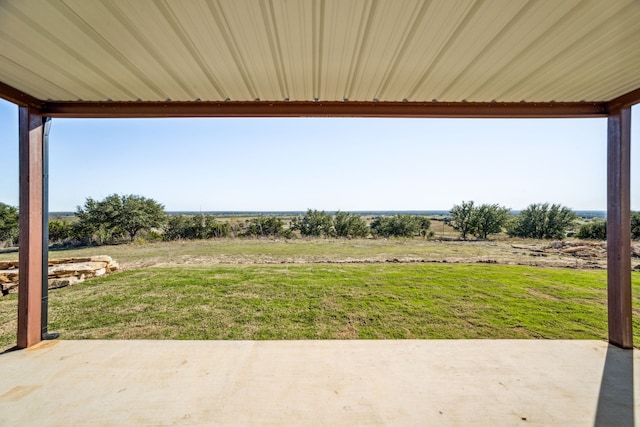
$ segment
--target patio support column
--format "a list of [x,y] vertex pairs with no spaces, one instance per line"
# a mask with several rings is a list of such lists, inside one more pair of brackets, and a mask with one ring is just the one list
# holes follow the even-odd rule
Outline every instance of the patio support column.
[[631,289],[631,247],[630,224],[630,151],[631,107],[626,107],[610,111],[608,118],[607,173],[608,178],[607,189],[607,256],[608,306],[608,324],[609,342],[623,348],[633,349]]
[[45,121],[42,116],[34,112],[27,107],[20,107],[19,113],[19,268],[18,322],[17,339],[17,347],[22,348],[27,348],[41,341],[42,335],[42,297],[44,248],[43,243],[43,227],[44,211],[43,206],[44,184],[43,176],[44,170],[44,125]]

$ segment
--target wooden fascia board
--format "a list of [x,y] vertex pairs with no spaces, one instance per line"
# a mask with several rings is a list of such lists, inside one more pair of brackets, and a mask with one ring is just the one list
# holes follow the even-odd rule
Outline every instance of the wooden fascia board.
[[619,109],[632,106],[632,105],[640,103],[640,88],[638,88],[612,100],[607,103],[607,110],[610,111],[619,110]]
[[17,105],[23,107],[28,107],[35,110],[39,111],[42,106],[44,102],[26,93],[4,83],[0,82],[0,98],[4,99]]
[[379,117],[402,118],[569,118],[606,117],[608,112],[606,103],[594,102],[563,103],[559,102],[543,103],[529,103],[525,102],[511,103],[496,102],[486,103],[460,102],[330,102],[283,101],[271,102],[266,101],[244,102],[230,101],[226,102],[45,102],[41,110],[43,116],[75,118],[151,118],[174,117]]

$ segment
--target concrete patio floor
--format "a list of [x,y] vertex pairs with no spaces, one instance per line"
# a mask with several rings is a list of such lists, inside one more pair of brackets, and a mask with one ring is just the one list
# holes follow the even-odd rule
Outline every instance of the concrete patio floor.
[[306,425],[351,426],[362,425],[513,426],[520,425],[569,426],[632,426],[638,417],[639,352],[621,350],[598,341],[487,340],[404,340],[400,341],[48,341],[29,349],[0,354],[0,426],[121,426],[264,425],[293,426]]

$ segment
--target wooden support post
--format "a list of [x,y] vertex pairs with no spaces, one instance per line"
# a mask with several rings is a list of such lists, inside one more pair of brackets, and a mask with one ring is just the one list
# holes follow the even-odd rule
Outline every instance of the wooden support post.
[[608,280],[608,322],[609,342],[623,348],[633,348],[631,288],[631,247],[630,224],[630,146],[631,112],[630,106],[611,111],[608,118],[608,138],[607,173],[608,177],[607,192],[607,244],[608,266],[607,274]]
[[18,324],[17,339],[17,347],[22,348],[27,348],[41,341],[42,329],[41,309],[42,301],[43,257],[43,143],[44,133],[43,118],[40,114],[35,114],[27,107],[20,107],[19,113],[19,268]]

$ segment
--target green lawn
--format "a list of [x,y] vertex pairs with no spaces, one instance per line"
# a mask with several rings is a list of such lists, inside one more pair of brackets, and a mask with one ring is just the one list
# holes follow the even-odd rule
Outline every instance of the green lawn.
[[[606,339],[606,272],[496,265],[419,263],[405,264],[223,265],[185,268],[152,268],[128,271],[50,292],[50,330],[61,333],[62,339],[394,339],[417,338],[425,339],[500,338],[585,339]],[[0,298],[0,350],[10,347],[15,341],[16,295]],[[640,307],[640,275],[633,273],[634,307]],[[635,343],[640,343],[640,324],[634,320]]]

